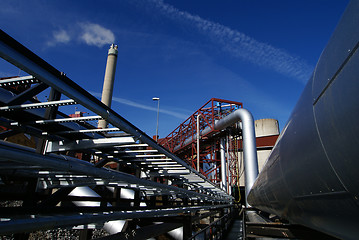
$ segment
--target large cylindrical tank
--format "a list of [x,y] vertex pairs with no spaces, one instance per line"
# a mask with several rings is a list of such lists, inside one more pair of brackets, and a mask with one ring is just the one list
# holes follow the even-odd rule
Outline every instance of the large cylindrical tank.
[[359,42],[359,1],[351,1],[329,42],[322,54],[314,71],[274,148],[266,164],[257,179],[248,197],[248,201],[252,206],[286,219],[291,223],[300,224],[343,239],[357,239],[359,235],[359,126],[358,122],[359,116],[359,54],[358,50]]

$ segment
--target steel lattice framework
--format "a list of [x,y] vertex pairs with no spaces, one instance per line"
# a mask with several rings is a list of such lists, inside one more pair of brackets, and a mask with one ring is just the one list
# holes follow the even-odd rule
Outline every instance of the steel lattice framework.
[[[192,224],[208,216],[226,216],[231,213],[233,198],[206,178],[189,164],[156,142],[113,110],[102,103],[69,78],[2,31],[0,31],[0,56],[7,61],[29,74],[29,76],[4,79],[0,80],[0,124],[3,130],[0,134],[0,201],[19,201],[18,206],[0,206],[0,234],[11,234],[63,227],[99,228],[110,220],[133,219],[133,231],[144,225],[172,217],[175,224],[155,227],[161,233],[182,225],[184,238],[192,236]],[[199,113],[203,115],[203,127],[210,125],[225,112],[218,110],[215,99],[208,102],[213,105],[208,109],[204,108]],[[89,116],[70,116],[62,111],[69,105],[75,105],[89,113]],[[90,122],[105,119],[110,124],[109,128],[99,129]],[[82,188],[93,191],[95,195],[73,195],[73,190]],[[188,138],[194,135],[192,122],[189,130],[180,129]],[[227,102],[229,109],[241,107],[240,103]],[[36,95],[48,95],[48,101],[39,101]],[[130,190],[133,197],[123,197],[124,190]],[[97,203],[84,206],[75,202]],[[171,142],[165,146],[172,147]]]
[[231,101],[216,98],[212,98],[194,113],[166,137],[160,140],[160,144],[167,148],[182,159],[186,159],[189,164],[194,168],[196,168],[197,156],[197,145],[198,143],[197,134],[199,134],[201,138],[199,142],[200,145],[199,150],[200,162],[198,171],[200,172],[213,182],[218,184],[221,180],[220,175],[220,138],[226,138],[229,147],[227,150],[227,157],[230,168],[227,169],[232,173],[227,176],[230,183],[236,184],[240,170],[238,164],[238,156],[242,141],[237,137],[239,126],[233,126],[231,131],[216,130],[214,126],[217,121],[227,116],[244,105],[240,102]]

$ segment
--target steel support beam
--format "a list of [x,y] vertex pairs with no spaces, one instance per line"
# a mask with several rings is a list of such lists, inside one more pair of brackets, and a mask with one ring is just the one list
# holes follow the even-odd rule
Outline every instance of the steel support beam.
[[40,83],[35,86],[32,87],[21,93],[15,97],[9,100],[6,104],[9,105],[16,105],[21,104],[28,100],[34,96],[48,88],[48,86],[47,85],[43,83]]
[[12,78],[4,79],[0,81],[0,87],[11,86],[21,85],[25,84],[29,84],[38,83],[39,81],[39,80],[32,76],[26,76],[22,77],[16,77]]
[[[89,116],[87,117],[80,117],[70,118],[72,117],[66,118],[53,119],[45,120],[39,120],[27,122],[22,122],[22,124],[48,124],[59,123],[72,122],[93,121],[103,119],[99,116]],[[11,123],[12,126],[16,126],[19,125],[19,122],[15,122]]]
[[23,109],[27,109],[42,108],[55,107],[67,105],[73,105],[77,103],[74,100],[70,99],[68,100],[63,100],[53,101],[38,103],[33,103],[17,105],[8,106],[0,107],[0,111],[10,111]]
[[172,153],[168,151],[163,147],[157,144],[157,142],[126,120],[113,110],[102,103],[96,98],[69,79],[65,74],[59,71],[33,53],[4,32],[0,30],[0,56],[14,65],[17,66],[48,85],[56,89],[79,104],[80,104],[103,118],[109,123],[125,132],[132,134],[135,139],[147,144],[151,147],[182,165],[186,167],[190,172],[194,172],[200,176],[206,181],[209,181],[185,162]]
[[97,149],[117,146],[119,145],[135,143],[135,140],[131,137],[114,137],[116,138],[111,138],[91,139],[87,139],[72,141],[59,141],[57,142],[53,141],[48,143],[48,146],[46,150],[47,153],[63,151],[66,151],[82,149],[89,149],[93,148]]
[[37,230],[43,230],[75,226],[94,223],[102,223],[113,220],[122,220],[138,218],[149,218],[164,217],[177,216],[180,214],[206,209],[206,210],[230,207],[232,205],[215,205],[211,206],[198,206],[182,207],[163,209],[143,210],[112,212],[99,212],[95,214],[91,214],[87,213],[67,215],[65,214],[61,215],[43,216],[39,216],[34,218],[3,220],[0,223],[0,234],[20,233],[25,232],[31,232]]
[[[15,209],[18,215],[12,213],[10,208],[0,217],[0,233],[13,233],[61,227],[70,227],[95,223],[99,226],[104,222],[121,219],[189,215],[204,209],[210,210],[231,206],[233,198],[213,184],[188,164],[158,144],[151,138],[72,81],[63,73],[57,70],[0,30],[0,56],[16,66],[34,76],[28,79],[12,79],[6,84],[26,84],[26,81],[40,81],[40,84],[14,97],[9,94],[3,102],[11,106],[1,106],[0,111],[13,111],[4,114],[0,121],[6,127],[24,132],[42,139],[38,145],[38,152],[16,145],[0,141],[0,173],[10,179],[19,179],[19,185],[24,186],[29,183],[28,196],[34,195],[38,204]],[[117,208],[109,211],[105,205],[116,201],[108,190],[102,185],[129,189],[136,194]],[[71,118],[58,111],[58,107],[70,104],[78,104],[87,111],[98,116]],[[83,209],[80,215],[78,210],[66,210],[65,206],[55,207],[59,202],[84,201],[96,201],[101,205],[95,209]],[[78,186],[95,186],[99,200],[90,200],[80,194],[75,200],[68,196],[70,190]],[[47,87],[51,87],[49,102],[39,103],[31,103],[31,97]],[[112,125],[113,128],[97,129],[86,121],[102,119]],[[144,203],[149,204],[149,199],[156,200],[153,196],[162,196],[161,207],[156,205],[146,206],[139,205]],[[65,151],[80,158],[85,153],[85,161],[71,157],[51,153]],[[110,169],[113,165],[102,166],[111,161],[117,162],[117,171]],[[57,192],[46,198],[45,194],[51,192],[44,189],[59,188]],[[40,208],[44,209],[52,206],[51,212],[41,212]],[[25,212],[29,210],[39,211],[32,215]],[[61,94],[65,95],[69,100],[60,100]],[[27,110],[34,108],[48,108],[45,110]],[[8,190],[12,184],[4,183]],[[70,122],[83,122],[78,125]],[[31,182],[25,179],[37,179]],[[153,178],[154,174],[161,178]],[[129,207],[122,211],[121,207]],[[173,206],[183,206],[178,209]],[[133,207],[138,206],[137,212]],[[118,133],[106,134],[114,131]],[[45,142],[49,144],[45,148]],[[34,198],[28,198],[33,202]],[[188,233],[192,232],[186,228]]]

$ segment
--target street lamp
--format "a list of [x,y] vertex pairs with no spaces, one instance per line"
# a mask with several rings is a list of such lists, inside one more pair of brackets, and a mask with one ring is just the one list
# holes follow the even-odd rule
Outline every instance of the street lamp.
[[151,98],[153,99],[151,100],[156,101],[158,102],[157,111],[157,118],[156,133],[156,142],[158,142],[158,133],[159,117],[159,110],[160,98],[156,97]]

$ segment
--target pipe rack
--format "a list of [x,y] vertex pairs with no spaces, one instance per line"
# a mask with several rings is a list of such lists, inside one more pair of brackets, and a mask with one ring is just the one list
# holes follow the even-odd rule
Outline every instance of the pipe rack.
[[[0,234],[19,233],[61,227],[73,227],[92,224],[99,226],[105,222],[112,220],[140,218],[150,218],[189,217],[205,210],[226,208],[229,212],[233,205],[233,198],[181,159],[160,145],[112,109],[105,105],[66,76],[4,32],[0,30],[0,56],[30,75],[25,77],[8,78],[0,84],[7,89],[0,88],[0,121],[5,131],[0,132],[0,199],[8,201],[20,201],[19,206],[15,207],[2,206],[0,210]],[[86,117],[71,117],[59,110],[64,106],[72,103],[86,109],[90,116]],[[73,188],[86,186],[96,191],[101,197],[97,199],[69,195]],[[100,208],[68,207],[74,199],[84,201],[98,201],[102,203]],[[2,140],[21,136],[37,146],[30,148],[7,142]],[[122,199],[118,193],[122,189],[132,189],[135,195],[134,199]],[[49,102],[42,102],[34,98],[35,94],[51,90]],[[99,129],[90,122],[95,120],[106,120],[112,127]],[[20,94],[13,93],[11,88],[14,84],[31,88]],[[115,192],[108,191],[107,186],[115,187]],[[46,214],[41,209],[49,209],[50,213]],[[110,208],[105,203],[114,203]]]

